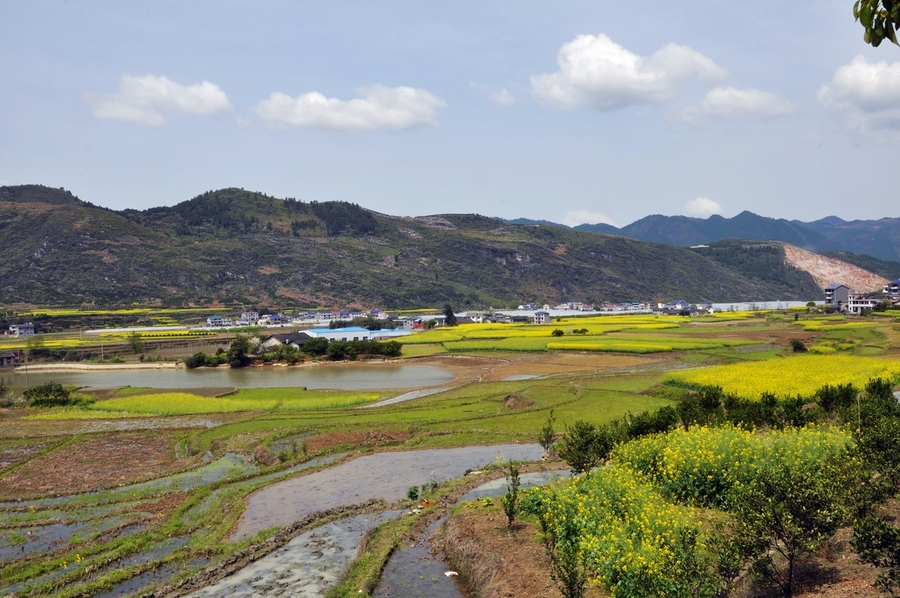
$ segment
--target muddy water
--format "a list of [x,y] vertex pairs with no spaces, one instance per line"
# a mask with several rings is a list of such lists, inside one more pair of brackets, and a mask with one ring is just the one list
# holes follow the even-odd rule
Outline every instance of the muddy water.
[[373,598],[418,598],[424,596],[431,598],[464,598],[454,578],[445,574],[449,571],[443,554],[432,552],[429,540],[430,536],[447,520],[445,516],[437,521],[418,537],[413,545],[403,547],[396,551],[387,564],[379,584],[373,594]]
[[538,460],[543,451],[539,444],[526,445],[514,444],[380,453],[361,457],[349,462],[304,476],[274,484],[256,493],[249,498],[246,512],[231,540],[241,540],[272,526],[286,526],[310,513],[346,505],[361,503],[373,498],[394,501],[404,498],[409,487],[425,484],[433,479],[440,481],[462,476],[468,469],[476,469],[493,461],[500,455],[511,460]]
[[[415,388],[445,384],[453,380],[455,376],[444,370],[431,366],[388,364],[324,364],[309,366],[231,369],[227,368],[213,368],[157,370],[85,371],[30,372],[27,381],[32,385],[53,381],[81,386],[103,387],[122,386],[164,388],[218,387],[230,386],[239,388],[304,387],[311,389],[330,389],[353,390]],[[26,386],[24,371],[0,375],[0,379],[8,385]]]
[[355,557],[364,533],[384,521],[398,517],[402,511],[389,511],[384,513],[363,515],[324,525],[298,536],[281,548],[215,584],[188,595],[192,598],[227,596],[232,598],[266,596],[293,596],[307,598],[316,598],[325,594],[325,590],[336,583],[340,575],[349,565]]
[[[445,575],[450,569],[443,554],[432,550],[430,544],[430,536],[448,519],[444,517],[434,523],[409,546],[403,546],[392,555],[385,568],[381,581],[373,594],[374,598],[418,598],[423,595],[432,598],[463,598],[463,594],[460,590],[454,577]],[[524,489],[548,484],[571,476],[570,471],[550,471],[525,474],[520,475],[520,488]],[[470,491],[461,498],[459,503],[486,497],[496,498],[506,493],[507,488],[505,479],[498,479],[484,484]]]

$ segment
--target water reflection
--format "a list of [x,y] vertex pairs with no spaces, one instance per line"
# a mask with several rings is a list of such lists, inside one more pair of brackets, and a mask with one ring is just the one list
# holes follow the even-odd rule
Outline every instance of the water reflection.
[[[309,389],[365,390],[370,389],[415,388],[445,384],[453,380],[455,376],[444,370],[430,366],[376,363],[378,364],[327,364],[291,367],[274,367],[235,369],[219,368],[144,370],[29,372],[27,382],[31,386],[52,381],[80,386],[105,387],[125,386],[163,388],[232,387],[240,388],[305,387]],[[23,372],[3,374],[0,378],[5,384],[13,386],[26,386],[26,378]]]

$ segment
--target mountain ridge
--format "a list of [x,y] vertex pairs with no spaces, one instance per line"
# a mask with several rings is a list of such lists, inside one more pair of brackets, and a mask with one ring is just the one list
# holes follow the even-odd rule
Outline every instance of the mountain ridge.
[[[446,214],[412,218],[385,215],[345,202],[306,202],[233,188],[204,193],[174,206],[116,212],[77,199],[68,192],[44,187],[0,187],[0,237],[6,260],[0,263],[0,301],[7,303],[135,303],[174,305],[226,303],[305,306],[379,306],[395,309],[452,303],[460,308],[571,300],[589,302],[687,298],[694,301],[818,299],[820,292],[811,276],[798,270],[783,270],[773,279],[765,267],[729,265],[685,248],[551,226],[519,226],[476,214]],[[761,253],[749,257],[770,260],[773,256]]]

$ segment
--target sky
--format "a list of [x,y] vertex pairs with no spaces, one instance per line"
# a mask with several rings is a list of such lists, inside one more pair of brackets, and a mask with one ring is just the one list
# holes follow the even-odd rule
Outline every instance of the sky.
[[472,212],[496,217],[544,219],[571,225],[602,222],[623,226],[650,214],[730,217],[746,210],[765,216],[810,221],[834,214],[848,220],[899,217],[896,156],[900,139],[900,48],[887,42],[877,49],[863,43],[863,29],[852,19],[852,1],[647,1],[640,4],[604,1],[305,2],[249,1],[56,2],[0,0],[0,185],[39,184],[68,189],[82,199],[114,210],[173,205],[209,190],[235,187],[307,201],[345,200],[379,212],[401,216]]

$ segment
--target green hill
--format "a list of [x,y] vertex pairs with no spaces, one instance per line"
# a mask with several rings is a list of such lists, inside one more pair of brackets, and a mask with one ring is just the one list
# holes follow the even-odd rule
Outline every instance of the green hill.
[[283,306],[380,306],[392,309],[453,303],[457,307],[507,306],[526,302],[587,301],[685,298],[693,301],[718,300],[812,299],[809,281],[766,275],[764,269],[752,276],[736,265],[683,248],[552,226],[518,226],[484,216],[452,214],[413,218],[384,215],[344,202],[305,203],[232,188],[209,192],[174,206],[115,212],[83,202],[66,191],[37,186],[0,187],[0,229],[4,259],[0,265],[0,303],[74,304],[88,302],[104,304],[155,303],[174,305],[218,302]]

